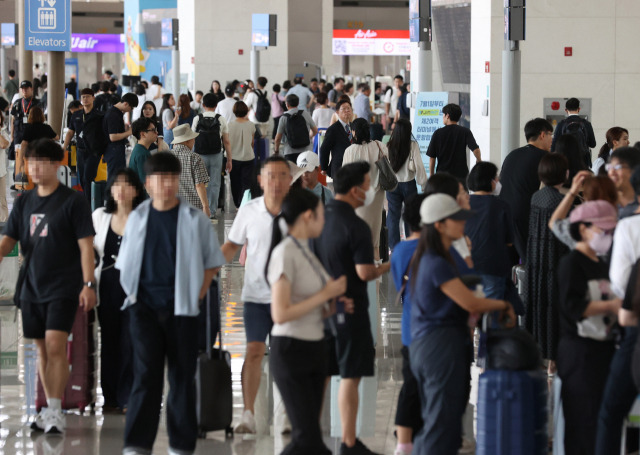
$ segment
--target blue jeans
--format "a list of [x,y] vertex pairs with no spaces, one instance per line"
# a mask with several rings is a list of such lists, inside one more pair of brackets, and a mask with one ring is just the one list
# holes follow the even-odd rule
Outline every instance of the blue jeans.
[[[392,251],[396,244],[400,242],[400,222],[403,203],[411,196],[417,194],[417,188],[416,181],[414,180],[407,182],[399,182],[397,188],[391,192],[387,192],[388,210],[386,222],[389,235],[389,245]],[[405,234],[408,235],[409,231],[409,226],[405,224]]]
[[215,215],[218,205],[218,201],[222,178],[223,153],[217,153],[219,154],[207,155],[201,155],[210,178],[207,188],[207,195],[210,211],[212,216]]
[[470,388],[471,342],[469,331],[465,326],[459,327],[442,327],[434,328],[426,335],[418,339],[414,339],[410,347],[410,358],[411,368],[418,384],[424,426],[414,437],[413,455],[456,455],[460,447],[462,438],[462,419],[468,401]]
[[501,300],[505,298],[506,284],[507,278],[503,276],[499,276],[484,274],[481,275],[484,293],[486,298],[497,299]]
[[624,337],[615,353],[610,365],[608,378],[606,383],[598,417],[597,431],[595,451],[595,455],[618,454],[621,450],[621,434],[623,422],[628,415],[638,395],[638,391],[632,379],[631,366],[634,348],[637,337],[637,329],[633,327],[626,327]]

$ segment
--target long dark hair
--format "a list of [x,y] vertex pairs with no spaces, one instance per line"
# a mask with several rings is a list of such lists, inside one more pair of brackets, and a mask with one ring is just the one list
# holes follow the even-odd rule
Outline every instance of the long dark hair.
[[370,136],[370,128],[369,124],[367,120],[362,118],[357,118],[351,123],[354,135],[354,143],[359,145],[368,143],[371,141]]
[[179,96],[178,105],[179,105],[181,109],[180,113],[180,117],[184,119],[189,117],[191,114],[190,99],[188,95],[186,94],[182,94]]
[[273,221],[272,232],[272,239],[267,260],[264,271],[266,279],[268,283],[268,271],[272,253],[276,246],[282,241],[283,237],[279,221],[283,218],[288,227],[293,227],[299,216],[309,210],[315,211],[320,203],[320,199],[313,193],[305,189],[292,188],[283,201],[280,214],[275,217]]
[[613,149],[613,141],[619,141],[624,133],[628,134],[628,130],[624,128],[616,126],[609,129],[606,133],[606,141],[601,148],[598,155],[598,158],[604,158],[605,162],[609,162],[609,158],[610,150]]
[[169,102],[170,98],[174,95],[171,93],[166,93],[162,95],[162,103],[160,113],[160,117],[162,117],[163,112],[167,109],[173,110],[169,104]]
[[111,192],[111,188],[120,177],[123,177],[126,183],[132,186],[136,189],[137,195],[133,198],[132,208],[135,209],[138,205],[144,201],[146,197],[143,185],[135,171],[130,168],[123,168],[115,173],[108,181],[106,188],[106,196],[107,198],[105,206],[105,213],[115,213],[117,210],[117,203],[113,197]]
[[159,121],[158,120],[158,115],[156,106],[154,102],[152,101],[145,101],[142,106],[141,111],[141,116],[145,117],[144,116],[144,110],[145,106],[149,105],[153,107],[154,113],[152,117],[150,118],[155,122]]
[[416,283],[421,260],[424,255],[428,251],[443,258],[455,267],[455,262],[449,251],[445,249],[440,232],[435,228],[435,223],[423,225],[421,230],[420,237],[416,250],[411,260],[410,270],[411,272],[411,284],[412,290],[415,289]]
[[407,119],[401,119],[396,122],[390,139],[388,144],[389,160],[393,171],[397,173],[402,167],[409,157],[412,145],[411,127],[411,122]]

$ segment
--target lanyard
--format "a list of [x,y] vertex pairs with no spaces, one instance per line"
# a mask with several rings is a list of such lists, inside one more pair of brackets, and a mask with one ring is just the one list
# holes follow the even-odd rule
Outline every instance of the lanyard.
[[33,98],[31,98],[27,107],[25,111],[24,103],[25,99],[23,98],[21,103],[22,103],[23,114],[28,114],[28,112],[32,104],[33,100]]
[[296,238],[290,235],[289,236],[301,252],[305,258],[310,264],[316,273],[317,273],[321,280],[323,289],[327,283],[325,278],[322,272],[318,268],[316,264],[309,256],[304,248],[300,244]]

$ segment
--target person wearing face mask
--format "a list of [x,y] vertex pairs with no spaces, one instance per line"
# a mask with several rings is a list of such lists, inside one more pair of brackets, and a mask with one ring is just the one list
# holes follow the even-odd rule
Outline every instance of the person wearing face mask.
[[510,278],[511,268],[508,248],[513,242],[513,226],[509,206],[498,197],[501,187],[499,179],[497,166],[490,162],[480,162],[473,167],[467,179],[469,190],[473,192],[470,197],[470,209],[476,212],[476,216],[468,220],[465,227],[465,233],[470,239],[473,246],[472,255],[475,272],[482,276],[484,292],[487,298],[504,299],[507,282]]
[[558,297],[557,266],[561,257],[568,253],[569,249],[555,237],[549,228],[548,223],[553,213],[563,198],[563,185],[567,177],[568,163],[565,157],[556,153],[549,153],[542,158],[538,167],[538,175],[545,187],[535,193],[531,199],[531,211],[528,230],[526,273],[526,283],[524,295],[526,310],[525,326],[541,347],[542,357],[549,360],[549,373],[554,373],[559,336],[558,309]]
[[334,177],[335,199],[327,203],[325,213],[325,225],[321,235],[312,241],[312,248],[325,268],[334,279],[346,274],[347,280],[346,297],[354,300],[354,314],[347,314],[339,308],[337,314],[332,317],[332,323],[335,328],[335,337],[328,335],[327,344],[329,360],[328,376],[340,374],[341,378],[338,402],[342,432],[340,455],[363,454],[373,454],[356,436],[356,426],[359,400],[358,387],[362,377],[374,375],[375,352],[368,309],[370,303],[367,291],[367,282],[378,278],[390,270],[390,264],[375,265],[373,256],[371,232],[366,222],[356,215],[355,209],[364,205],[371,183],[370,164],[361,161],[342,166]]
[[361,161],[367,162],[370,166],[371,184],[368,190],[360,194],[360,201],[364,204],[355,210],[359,217],[366,221],[371,231],[375,260],[380,261],[380,235],[382,224],[382,214],[385,196],[385,191],[379,186],[379,172],[376,163],[381,155],[388,156],[388,151],[386,145],[370,139],[370,130],[368,121],[364,119],[355,119],[352,123],[354,143],[345,150],[343,158],[343,166],[350,163]]
[[558,269],[559,293],[560,338],[557,360],[558,374],[562,381],[561,397],[565,421],[565,432],[564,445],[566,454],[594,454],[598,416],[610,364],[615,351],[615,341],[610,329],[623,302],[611,291],[608,266],[602,257],[612,245],[612,232],[617,222],[616,208],[606,201],[589,201],[574,209],[570,217],[571,224],[570,231],[577,243],[575,249],[561,259]]

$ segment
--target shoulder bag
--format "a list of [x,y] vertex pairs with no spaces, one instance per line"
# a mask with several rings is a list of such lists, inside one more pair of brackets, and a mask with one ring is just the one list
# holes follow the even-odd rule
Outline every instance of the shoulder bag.
[[393,191],[397,188],[398,184],[397,177],[394,172],[387,157],[383,154],[378,141],[374,141],[378,148],[379,152],[378,159],[375,164],[378,169],[379,173],[379,186],[385,191]]

